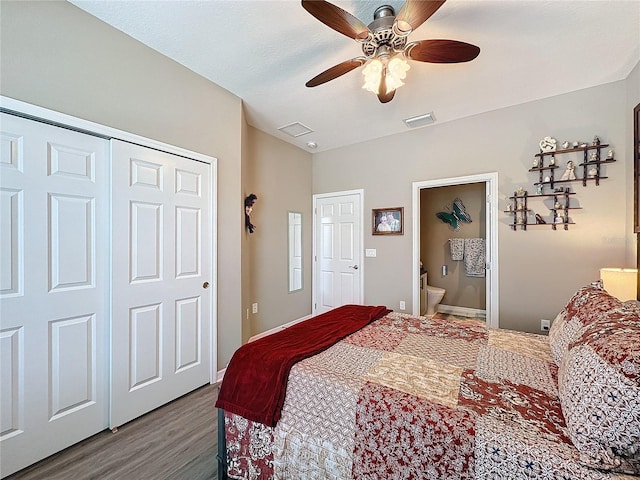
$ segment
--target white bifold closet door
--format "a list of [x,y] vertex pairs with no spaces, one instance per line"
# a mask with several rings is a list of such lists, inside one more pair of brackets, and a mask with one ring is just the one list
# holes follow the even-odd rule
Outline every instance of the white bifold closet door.
[[71,445],[106,428],[108,411],[106,393],[107,378],[108,254],[108,180],[109,140],[2,113],[1,118],[0,185],[0,356],[1,388],[0,473],[3,477]]
[[210,382],[211,302],[211,204],[210,165],[189,159],[112,139],[112,257],[111,404],[110,427],[116,427],[190,391]]

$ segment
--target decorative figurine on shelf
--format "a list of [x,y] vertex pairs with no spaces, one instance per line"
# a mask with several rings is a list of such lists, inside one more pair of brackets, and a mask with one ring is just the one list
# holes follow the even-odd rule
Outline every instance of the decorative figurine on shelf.
[[557,142],[555,138],[549,136],[545,136],[539,143],[540,148],[542,152],[548,152],[555,151]]
[[537,186],[536,193],[538,195],[542,195],[543,191],[543,184],[539,183]]
[[544,178],[544,182],[545,182],[549,183],[550,181],[550,176],[545,176]]
[[579,141],[574,141],[573,144],[573,148],[579,148],[577,147],[581,144],[580,143]]
[[571,146],[569,141],[564,141],[562,144],[563,149],[569,149],[570,147]]
[[536,213],[535,215],[536,223],[537,224],[546,224],[546,222],[541,215]]
[[248,196],[244,199],[245,215],[245,226],[249,233],[253,233],[256,227],[251,222],[250,216],[252,212],[253,206],[257,200],[257,196],[253,193]]
[[510,197],[506,197],[505,199],[506,203],[506,211],[511,212],[513,208],[513,205],[512,200]]
[[562,216],[559,216],[555,218],[555,223],[558,224],[564,223],[564,220]]
[[609,150],[607,154],[607,159],[613,159],[614,155],[614,154],[613,150]]
[[551,166],[555,166],[556,162],[555,157],[555,155],[552,155],[550,159],[549,164]]
[[585,142],[584,142],[579,145],[581,148],[585,148],[589,145]]
[[598,158],[597,157],[597,152],[593,152],[590,154],[589,161],[590,162],[596,162]]
[[593,167],[588,170],[588,177],[593,178],[595,178],[597,175],[597,168]]
[[567,180],[576,180],[575,169],[575,165],[574,167],[573,161],[569,160],[567,163],[567,167],[561,178],[562,181]]
[[539,160],[536,156],[536,158],[534,158],[532,166],[535,168],[539,166]]
[[517,190],[517,196],[524,196],[526,192],[525,192],[524,188],[520,186]]
[[593,146],[597,146],[601,143],[599,138],[596,134],[593,139],[592,144]]

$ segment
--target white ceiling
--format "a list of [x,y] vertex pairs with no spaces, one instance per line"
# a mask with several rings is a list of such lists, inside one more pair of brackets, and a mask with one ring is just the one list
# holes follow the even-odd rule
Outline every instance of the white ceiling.
[[[74,4],[242,98],[249,124],[267,133],[310,151],[306,142],[316,141],[318,152],[408,130],[402,119],[432,111],[439,123],[534,100],[624,79],[640,60],[640,0],[449,0],[428,20],[410,35],[409,40],[446,38],[463,41],[481,47],[480,55],[473,62],[448,65],[429,64],[412,61],[405,83],[389,104],[380,104],[375,95],[362,89],[361,68],[318,87],[306,88],[305,82],[329,67],[362,54],[359,44],[321,23],[302,8],[299,0],[233,0],[177,1],[69,0]],[[355,0],[336,0],[332,2],[368,24],[373,20],[373,11],[382,4],[390,4],[399,12],[404,0],[359,1]],[[276,129],[297,121],[312,129],[312,133],[293,138]]]

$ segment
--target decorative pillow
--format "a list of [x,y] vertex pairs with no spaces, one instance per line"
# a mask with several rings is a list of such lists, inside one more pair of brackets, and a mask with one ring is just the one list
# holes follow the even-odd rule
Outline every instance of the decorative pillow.
[[549,343],[555,363],[559,366],[571,343],[579,339],[586,327],[614,308],[621,307],[623,302],[607,293],[602,287],[591,285],[580,288],[574,295],[552,323],[549,334]]
[[569,350],[564,356],[558,372],[559,395],[569,437],[580,453],[581,459],[588,466],[600,469],[632,474],[640,474],[640,310],[621,305],[584,329],[580,338],[569,346]]

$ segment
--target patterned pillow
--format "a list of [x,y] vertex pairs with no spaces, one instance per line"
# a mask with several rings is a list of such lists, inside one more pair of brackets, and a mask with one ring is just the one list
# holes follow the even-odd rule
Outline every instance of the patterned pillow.
[[571,343],[578,340],[587,326],[597,320],[604,314],[614,308],[622,306],[622,302],[598,286],[591,285],[580,288],[574,295],[552,323],[549,334],[549,343],[555,363],[559,366]]
[[561,363],[558,374],[560,400],[567,427],[569,437],[580,453],[581,459],[588,466],[600,469],[632,474],[640,474],[640,310],[629,306],[620,306],[587,327],[579,339],[571,344]]

